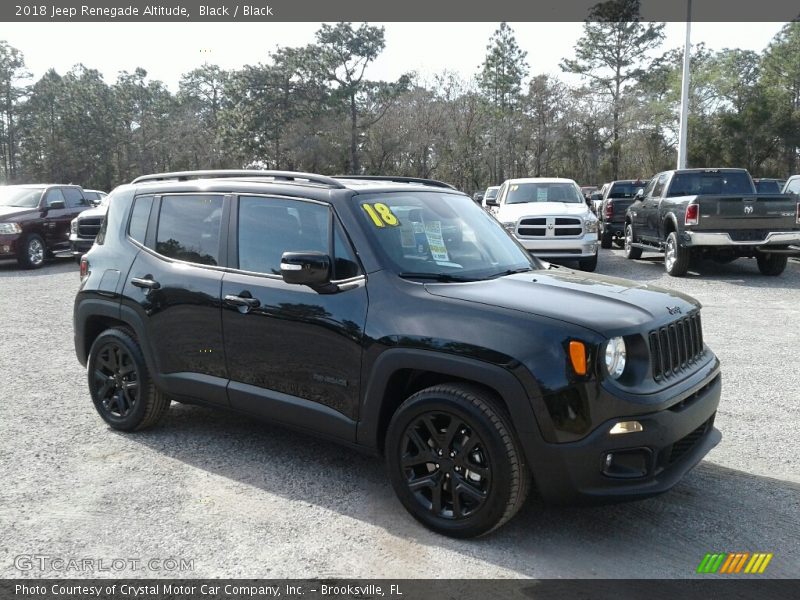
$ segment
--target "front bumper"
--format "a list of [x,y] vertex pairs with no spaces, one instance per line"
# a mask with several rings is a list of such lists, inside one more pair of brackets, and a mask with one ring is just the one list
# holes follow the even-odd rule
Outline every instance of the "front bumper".
[[[584,438],[575,442],[555,444],[546,442],[543,448],[531,449],[539,455],[531,461],[539,492],[546,502],[561,504],[575,504],[622,501],[644,498],[662,493],[670,489],[708,453],[721,439],[721,434],[713,425],[721,393],[721,376],[717,370],[698,386],[683,391],[678,402],[669,408],[653,413],[618,417],[605,422]],[[646,473],[640,476],[622,477],[605,474],[607,454],[627,451],[643,457]],[[637,420],[644,427],[641,432],[611,435],[610,430],[617,422]]]
[[598,233],[587,233],[579,238],[561,239],[553,237],[539,237],[533,238],[516,236],[518,240],[526,250],[538,257],[547,258],[576,259],[590,258],[596,255],[598,250]]
[[23,234],[15,233],[13,234],[0,234],[0,258],[15,258],[17,254],[19,242]]
[[682,235],[684,243],[688,246],[735,246],[750,246],[748,247],[796,245],[800,244],[800,231],[780,232],[768,232],[763,240],[753,240],[739,241],[733,240],[727,232],[707,232],[687,231]]
[[90,250],[94,243],[94,239],[82,238],[72,233],[69,238],[71,253],[76,256],[84,254]]

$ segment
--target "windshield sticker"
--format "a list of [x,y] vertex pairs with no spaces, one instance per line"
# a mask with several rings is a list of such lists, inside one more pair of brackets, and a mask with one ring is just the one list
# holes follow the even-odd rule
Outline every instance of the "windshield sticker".
[[518,185],[511,185],[510,187],[510,191],[517,191],[519,187]]
[[382,228],[388,226],[392,227],[399,225],[399,221],[388,206],[382,203],[366,204],[366,203],[361,206],[366,212],[375,226]]
[[401,246],[404,248],[416,248],[417,244],[415,239],[414,228],[412,225],[413,224],[405,223],[401,225],[400,230]]
[[538,187],[537,190],[537,201],[546,202],[548,198],[548,188],[544,187]]
[[440,220],[425,223],[425,235],[434,261],[441,262],[449,262],[449,257],[444,242]]

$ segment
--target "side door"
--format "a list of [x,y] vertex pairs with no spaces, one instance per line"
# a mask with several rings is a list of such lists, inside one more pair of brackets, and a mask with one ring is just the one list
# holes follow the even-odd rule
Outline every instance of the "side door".
[[[152,366],[159,383],[167,394],[202,400],[211,404],[227,406],[226,386],[228,382],[222,335],[220,290],[226,255],[225,229],[222,225],[231,200],[218,193],[187,193],[158,196],[146,195],[135,198],[128,227],[128,240],[140,249],[124,281],[121,310],[125,319],[139,324],[141,341],[148,346],[145,354],[152,358]],[[143,240],[142,226],[145,220],[147,225]]]
[[71,219],[70,210],[67,206],[67,201],[61,187],[48,188],[42,199],[42,230],[47,248],[52,251],[63,249],[68,246],[69,227]]
[[653,241],[658,239],[658,219],[660,202],[669,177],[669,173],[661,173],[648,185],[649,193],[645,190],[645,195],[639,210],[639,222],[636,227],[638,236]]
[[[222,316],[227,363],[231,381],[228,390],[231,407],[265,418],[316,431],[340,439],[354,441],[360,393],[360,373],[367,305],[366,281],[347,237],[330,204],[308,200],[243,194],[234,202],[231,220],[229,255],[232,269],[224,274],[222,286],[223,309]],[[333,278],[339,282],[339,292],[320,293],[306,286],[285,283],[280,274],[281,254],[290,251],[315,251],[334,256]]]

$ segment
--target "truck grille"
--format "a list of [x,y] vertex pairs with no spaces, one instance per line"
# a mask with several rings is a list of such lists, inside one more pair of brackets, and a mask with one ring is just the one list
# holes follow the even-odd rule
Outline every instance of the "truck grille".
[[81,219],[79,216],[78,221],[78,234],[80,237],[91,238],[96,238],[102,223],[103,217],[88,217]]
[[517,228],[517,235],[524,237],[580,237],[583,233],[583,223],[580,218],[570,217],[537,217],[535,218],[525,218],[520,221]]
[[702,355],[704,351],[700,314],[697,312],[682,319],[653,331],[649,332],[648,336],[653,377],[658,381],[672,377],[697,361]]

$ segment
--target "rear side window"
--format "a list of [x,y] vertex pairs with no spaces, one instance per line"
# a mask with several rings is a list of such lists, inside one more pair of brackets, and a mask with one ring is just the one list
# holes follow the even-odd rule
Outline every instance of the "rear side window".
[[90,203],[84,197],[81,191],[76,188],[63,188],[63,193],[66,199],[66,206],[69,208],[90,207]]
[[800,194],[800,178],[796,178],[789,182],[786,192],[789,193]]
[[223,200],[222,195],[168,195],[162,197],[156,240],[156,251],[165,257],[206,265],[219,265],[220,234]]
[[147,227],[153,200],[153,196],[143,196],[135,198],[131,214],[129,225],[128,235],[133,239],[141,244],[145,243]]

